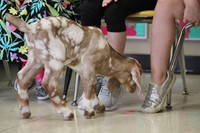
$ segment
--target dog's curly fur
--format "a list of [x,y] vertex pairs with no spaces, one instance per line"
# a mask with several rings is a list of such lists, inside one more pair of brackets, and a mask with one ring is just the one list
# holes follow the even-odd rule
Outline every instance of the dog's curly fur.
[[137,60],[124,56],[116,52],[107,42],[99,28],[82,26],[73,21],[63,17],[46,17],[32,24],[28,24],[20,19],[10,14],[6,14],[6,20],[11,24],[17,27],[21,31],[25,33],[25,37],[28,45],[28,61],[25,67],[17,73],[18,102],[22,116],[25,118],[29,118],[31,114],[29,108],[28,91],[28,87],[30,83],[39,72],[44,68],[45,72],[42,84],[59,113],[63,114],[64,118],[68,120],[73,119],[73,113],[67,105],[67,102],[62,99],[57,90],[57,81],[64,67],[67,66],[71,68],[80,75],[84,87],[83,98],[83,108],[85,111],[85,118],[91,118],[95,116],[94,110],[97,109],[104,111],[104,107],[97,98],[95,93],[96,87],[96,75],[99,74],[109,77],[109,81],[108,86],[111,90],[117,87],[121,84],[125,87],[127,91],[133,93],[137,86],[140,90],[140,78],[142,71],[141,65],[139,64]]

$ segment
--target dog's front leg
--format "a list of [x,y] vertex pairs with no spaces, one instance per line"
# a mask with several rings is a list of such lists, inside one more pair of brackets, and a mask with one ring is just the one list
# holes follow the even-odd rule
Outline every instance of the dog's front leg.
[[104,113],[105,109],[104,105],[102,105],[96,95],[96,79],[94,75],[94,78],[88,78],[90,79],[82,77],[82,80],[84,89],[82,103],[82,108],[83,108],[85,112],[84,111],[84,116],[88,119],[90,119],[94,117],[95,115],[95,111],[93,110],[95,110],[102,113],[103,111]]

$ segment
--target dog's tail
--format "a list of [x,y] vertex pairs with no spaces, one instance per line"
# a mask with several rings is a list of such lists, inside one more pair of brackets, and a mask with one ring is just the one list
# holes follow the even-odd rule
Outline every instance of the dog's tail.
[[19,18],[8,13],[6,13],[5,18],[7,21],[8,22],[13,25],[19,30],[25,33],[31,32],[30,31],[30,30],[29,26],[26,22]]

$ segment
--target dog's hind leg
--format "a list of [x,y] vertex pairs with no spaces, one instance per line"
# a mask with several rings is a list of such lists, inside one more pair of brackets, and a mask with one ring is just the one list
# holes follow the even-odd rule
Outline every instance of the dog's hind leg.
[[24,68],[23,68],[18,72],[16,81],[16,85],[18,92],[17,96],[17,100],[20,110],[20,112],[23,118],[29,118],[31,114],[30,111],[29,107],[29,103],[28,88],[31,82],[40,71],[42,70],[43,66],[42,64],[35,64],[35,62],[33,60],[29,61],[28,59],[28,61]]
[[43,86],[49,96],[49,97],[55,106],[58,113],[62,114],[63,115],[65,120],[71,120],[75,117],[74,116],[71,110],[67,105],[67,104],[66,100],[63,100],[60,95],[57,88],[57,80],[58,80],[61,73],[63,69],[63,68],[60,64],[59,68],[57,67],[55,71],[55,68],[53,68],[45,67],[45,72],[44,77],[42,83]]

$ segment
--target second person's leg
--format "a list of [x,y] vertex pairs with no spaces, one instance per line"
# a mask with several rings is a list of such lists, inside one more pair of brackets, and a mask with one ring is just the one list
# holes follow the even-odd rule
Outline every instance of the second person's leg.
[[151,82],[149,86],[149,89],[143,104],[142,107],[142,111],[152,113],[161,111],[164,107],[165,102],[167,94],[168,94],[172,87],[175,80],[175,75],[171,72],[167,72],[171,46],[172,46],[175,38],[175,29],[176,31],[175,23],[175,19],[182,19],[183,15],[184,7],[183,1],[181,0],[159,0],[156,7],[153,22],[152,28],[151,45],[150,51],[151,61]]

